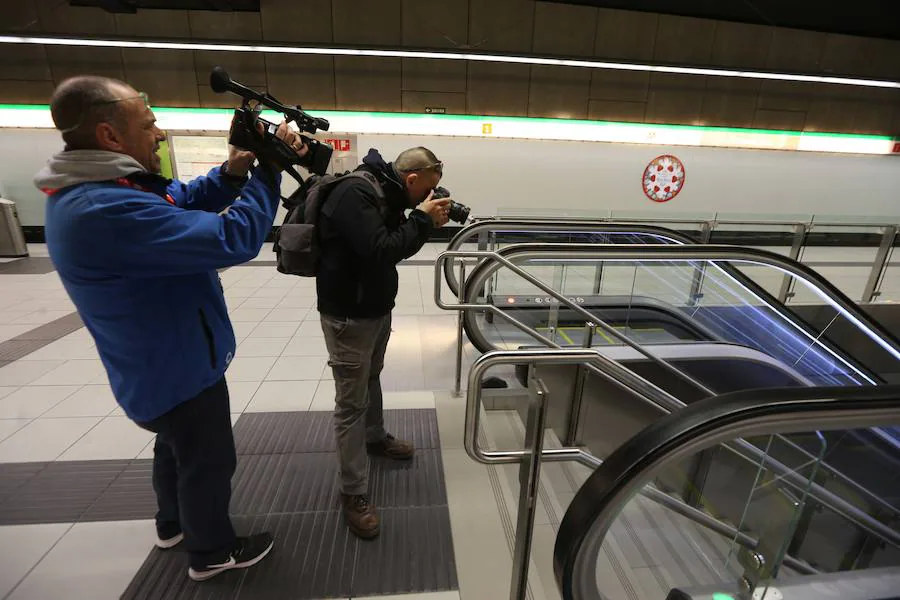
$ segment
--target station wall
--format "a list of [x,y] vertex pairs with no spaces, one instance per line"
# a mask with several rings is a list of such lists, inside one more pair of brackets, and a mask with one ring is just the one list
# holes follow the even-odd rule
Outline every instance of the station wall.
[[[900,178],[900,157],[788,151],[612,143],[430,136],[360,134],[356,137],[358,158],[362,158],[369,148],[378,148],[389,161],[405,148],[422,144],[432,149],[445,164],[444,186],[452,190],[455,199],[472,207],[472,215],[517,214],[567,216],[609,215],[628,217],[710,218],[717,213],[722,218],[838,216],[897,219],[900,215],[900,200],[896,183]],[[62,145],[58,133],[52,130],[0,128],[0,196],[16,201],[23,226],[43,226],[45,197],[33,187],[32,177]],[[641,186],[643,170],[654,157],[672,153],[683,162],[687,178],[681,193],[667,203],[656,203],[646,197]],[[285,193],[293,189],[292,181],[285,177]]]

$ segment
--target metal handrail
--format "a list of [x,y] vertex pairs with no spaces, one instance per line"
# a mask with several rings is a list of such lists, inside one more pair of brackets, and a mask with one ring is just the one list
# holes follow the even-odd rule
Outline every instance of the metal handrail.
[[[574,250],[583,250],[587,253],[592,255],[600,250],[595,246],[590,246],[586,251],[583,245],[545,243],[541,244],[516,244],[508,246],[501,251],[505,254],[521,251],[531,251],[536,247],[549,249],[554,248],[554,253],[561,248],[566,249],[566,258],[578,257]],[[550,339],[541,335],[520,321],[498,308],[490,305],[467,305],[459,304],[457,308],[476,306],[490,311],[511,323],[518,328],[549,347],[558,349],[562,347]],[[742,249],[728,246],[681,246],[680,249],[687,253],[696,247],[707,251],[715,252],[724,250],[728,252],[738,251]],[[855,482],[846,482],[858,492],[876,503],[883,504],[883,500]],[[670,397],[665,399],[664,409],[671,412],[685,406],[676,398]],[[789,259],[773,253],[748,249],[750,253],[775,259],[779,262],[787,263]],[[616,383],[613,379],[608,377],[600,370],[591,365],[586,365],[589,370]],[[674,247],[664,246],[633,246],[640,249],[642,253],[654,248],[664,248],[669,249]],[[552,294],[567,306],[572,306],[571,301],[558,294]],[[857,313],[855,305],[848,301],[844,308]],[[832,287],[823,279],[820,283],[826,292]],[[524,271],[526,280],[533,281],[532,276]],[[437,297],[436,302],[443,308],[447,307]],[[606,246],[602,252],[607,252],[606,248],[619,248],[619,246]],[[804,267],[796,263],[792,263],[797,267],[809,271]],[[678,374],[682,373],[677,368],[672,367]],[[596,321],[596,315],[589,313],[592,318]],[[860,317],[865,321],[866,317],[863,313]],[[812,275],[819,277],[814,272],[808,271]],[[579,306],[578,309],[583,313],[584,309]],[[450,252],[444,253],[452,257]],[[709,395],[715,394],[707,390]],[[504,260],[500,264],[509,262]],[[834,290],[838,295],[840,291]]]
[[627,217],[612,215],[606,217],[600,216],[569,216],[555,217],[551,216],[519,215],[518,214],[477,217],[473,219],[482,222],[492,220],[499,221],[529,219],[535,219],[581,221],[612,221],[624,223],[664,223],[708,225],[722,224],[729,225],[757,225],[780,226],[792,226],[800,224],[815,227],[846,227],[869,228],[900,226],[900,221],[862,222],[816,221],[813,214],[809,220],[721,219],[716,218],[706,219],[699,219],[671,217]]
[[[547,349],[540,350],[495,351],[484,354],[473,363],[468,378],[464,440],[465,450],[472,459],[483,464],[501,464],[521,462],[529,452],[525,450],[483,450],[478,443],[482,397],[480,382],[485,372],[492,367],[511,364],[546,365],[588,365],[596,369],[609,379],[663,410],[674,401],[684,409],[686,405],[644,378],[605,356],[595,349]],[[731,440],[735,452],[767,467],[780,475],[783,481],[799,489],[808,489],[810,497],[861,528],[900,548],[900,534],[821,485],[808,479],[743,439]],[[602,461],[576,446],[542,450],[541,459],[553,461],[575,461],[595,469]]]
[[[650,235],[668,239],[677,244],[691,244],[697,241],[680,233],[660,227],[614,223],[600,220],[590,221],[557,220],[551,219],[526,219],[502,220],[503,226],[500,231],[510,232],[514,230],[519,232],[556,233],[630,233]],[[448,243],[447,251],[456,251],[474,237],[483,233],[496,231],[497,221],[475,221],[458,231]],[[452,269],[452,265],[446,264],[444,271],[444,277],[451,291],[455,294],[459,294],[457,275]]]
[[[807,221],[789,220],[718,219],[718,216],[708,219],[675,218],[669,217],[624,217],[611,214],[607,216],[586,217],[516,216],[473,217],[472,224],[488,230],[496,229],[503,230],[502,225],[520,222],[542,223],[548,226],[552,224],[569,224],[576,228],[601,227],[604,223],[618,225],[647,226],[652,227],[657,224],[670,225],[684,224],[697,226],[700,230],[700,243],[708,243],[714,229],[721,225],[788,227],[794,229],[794,240],[791,246],[791,258],[798,260],[805,246],[807,234],[817,229],[841,227],[852,228],[881,229],[884,236],[872,265],[860,302],[873,302],[880,294],[879,288],[887,266],[887,260],[897,240],[897,233],[900,229],[900,221],[882,221],[877,223],[855,222],[816,221],[814,214]],[[786,302],[791,293],[791,281],[786,277],[778,296],[779,301]],[[444,272],[449,284],[456,294],[456,283],[450,270]],[[671,237],[680,236],[685,239],[684,243],[691,243],[689,237],[673,231]],[[468,227],[463,229],[451,240],[451,245],[467,231]],[[458,249],[459,245],[447,249]]]
[[[563,597],[593,600],[602,598],[596,587],[596,556],[610,527],[632,496],[651,480],[655,472],[705,449],[742,437],[814,430],[841,430],[898,422],[900,409],[895,389],[872,393],[869,398],[818,396],[791,397],[765,402],[750,395],[734,398],[723,407],[723,399],[702,401],[689,412],[682,413],[643,431],[611,455],[603,468],[596,470],[580,489],[562,522],[555,549],[554,566]],[[900,543],[900,533],[882,525],[889,535],[882,538],[896,546]],[[809,497],[819,500],[815,493],[816,484],[811,484]]]
[[609,336],[616,339],[640,353],[666,371],[694,386],[708,396],[714,396],[715,392],[691,376],[662,359],[642,345],[598,318],[590,312],[570,300],[542,281],[497,253],[493,252],[467,251],[444,251],[435,260],[435,277],[434,281],[435,301],[438,307],[447,310],[488,310],[512,323],[524,332],[554,348],[560,348],[560,346],[494,306],[468,303],[449,305],[444,302],[441,296],[442,288],[439,276],[442,266],[448,258],[476,257],[489,258],[501,264],[528,281],[555,299],[561,304],[581,315],[587,321],[592,321]]
[[[855,303],[816,272],[800,263],[775,253],[759,249],[722,245],[645,245],[624,247],[612,245],[589,245],[547,243],[512,244],[503,249],[505,253],[517,253],[517,257],[534,258],[557,258],[563,252],[567,261],[580,258],[601,261],[709,261],[715,265],[715,261],[753,263],[777,268],[808,284],[833,303],[840,313],[896,359],[900,360],[900,341],[857,307]],[[523,270],[498,253],[469,253],[491,258],[504,266],[513,265],[519,272]],[[442,261],[460,254],[456,252],[443,252],[438,258],[436,265],[440,265]],[[595,320],[596,316],[576,305],[576,313],[589,315],[588,320]],[[440,285],[436,285],[436,300],[439,300]],[[467,307],[483,309],[482,305],[468,305]],[[455,308],[446,306],[439,302],[441,308]],[[565,299],[567,305],[572,304]]]

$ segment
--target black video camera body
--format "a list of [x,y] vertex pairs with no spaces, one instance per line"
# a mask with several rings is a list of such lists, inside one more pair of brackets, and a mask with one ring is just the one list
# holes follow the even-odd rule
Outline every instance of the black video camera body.
[[[231,92],[242,97],[242,106],[236,110],[229,137],[229,143],[237,147],[253,152],[262,160],[274,162],[281,170],[285,170],[303,186],[303,178],[294,170],[293,165],[300,165],[316,175],[325,175],[334,149],[329,145],[309,137],[300,135],[309,150],[302,159],[287,143],[275,136],[278,125],[260,117],[262,106],[266,106],[283,114],[288,122],[293,121],[301,132],[314,134],[319,130],[327,131],[330,125],[327,120],[310,116],[299,106],[288,106],[281,103],[268,93],[263,94],[232,80],[224,69],[216,66],[210,74],[210,87],[217,93]],[[258,123],[264,126],[261,134],[258,128]],[[251,100],[257,103],[253,106],[249,105]]]
[[[449,219],[462,225],[468,220],[470,212],[470,208],[463,204],[456,202],[451,199],[450,201],[448,215]],[[439,199],[448,198],[451,196],[451,192],[445,188],[441,187],[436,187],[433,192],[432,199]]]

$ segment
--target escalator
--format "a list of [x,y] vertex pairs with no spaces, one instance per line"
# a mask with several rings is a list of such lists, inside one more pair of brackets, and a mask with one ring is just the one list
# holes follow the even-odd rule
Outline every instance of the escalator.
[[[897,522],[890,523],[893,544],[862,543],[854,560],[833,568],[822,566],[797,570],[793,541],[807,524],[807,516],[815,504],[816,489],[787,485],[788,475],[801,472],[815,481],[832,443],[853,433],[900,426],[900,386],[865,387],[782,389],[737,393],[706,399],[651,424],[612,453],[586,480],[569,506],[558,531],[554,551],[554,571],[564,600],[618,600],[622,598],[655,598],[671,600],[747,600],[751,599],[818,600],[830,598],[845,600],[896,600],[900,595],[900,552],[897,548]],[[677,469],[688,457],[727,450],[738,439],[765,440],[764,451],[749,485],[731,491],[743,506],[736,526],[750,541],[737,542],[684,521],[678,530],[631,530],[632,539],[680,545],[682,554],[637,567],[619,562],[633,515],[650,515],[650,521],[663,528],[669,523],[658,507],[647,507],[644,491],[654,488],[661,474]],[[895,463],[867,465],[871,474],[886,479],[881,485],[894,496],[886,499],[897,509],[898,478]],[[779,438],[814,440],[814,459],[791,457],[775,448]],[[817,541],[826,543],[838,533],[830,531]]]
[[[484,311],[466,311],[462,323],[470,341],[479,351],[590,347],[689,407],[750,390],[778,389],[804,393],[845,388],[847,393],[885,384],[889,377],[867,364],[887,365],[888,374],[900,371],[900,344],[835,288],[804,266],[771,253],[731,247],[696,246],[663,230],[631,232],[620,230],[590,233],[603,243],[520,243],[503,246],[477,264],[465,281],[465,303],[484,306]],[[774,514],[793,521],[784,545],[795,567],[828,572],[900,562],[897,545],[885,540],[885,532],[900,525],[900,429],[888,427],[761,437],[745,440],[753,449],[793,467],[799,481],[814,481],[818,495],[765,474],[751,456],[728,445],[708,449],[656,473],[651,484],[660,491],[723,522],[738,524],[749,531],[763,530]],[[669,412],[605,376],[579,365],[530,367],[524,361],[511,384],[526,387],[530,376],[539,377],[549,391],[547,425],[564,444],[582,447],[598,458],[606,458]],[[753,280],[760,269],[771,269],[794,276],[796,285],[808,287],[834,316],[824,327],[811,326],[798,312],[780,303]],[[834,327],[853,330],[851,354],[830,333]],[[887,529],[877,532],[846,515],[855,511],[873,518]],[[765,488],[764,500],[748,511],[747,499]]]

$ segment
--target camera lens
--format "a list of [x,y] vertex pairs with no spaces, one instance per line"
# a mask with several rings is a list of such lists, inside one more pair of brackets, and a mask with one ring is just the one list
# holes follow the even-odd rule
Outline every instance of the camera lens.
[[468,218],[470,213],[470,208],[460,203],[451,200],[448,213],[448,218],[451,220],[460,224],[464,224]]

